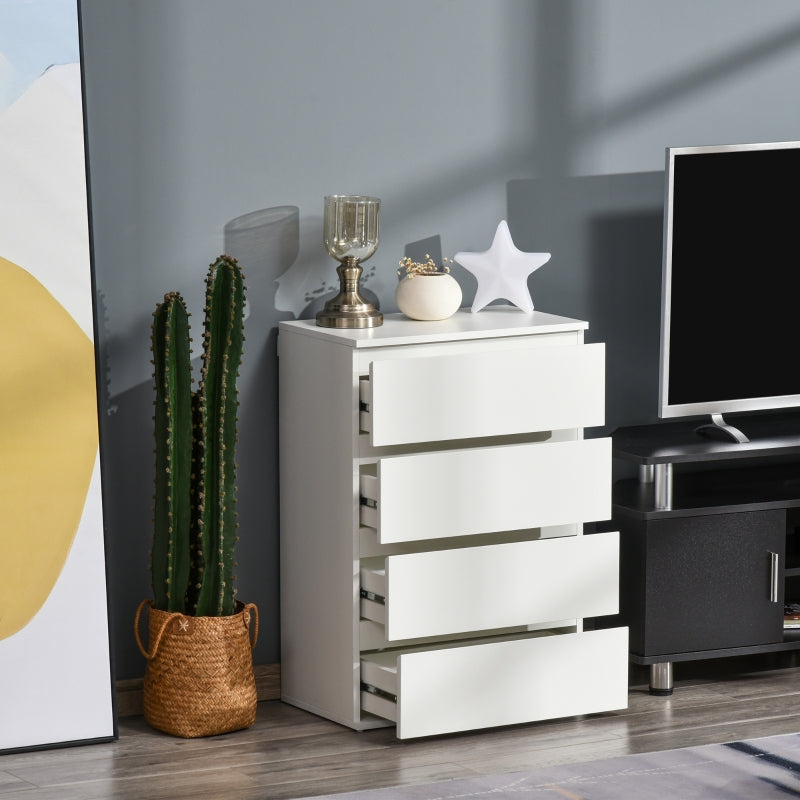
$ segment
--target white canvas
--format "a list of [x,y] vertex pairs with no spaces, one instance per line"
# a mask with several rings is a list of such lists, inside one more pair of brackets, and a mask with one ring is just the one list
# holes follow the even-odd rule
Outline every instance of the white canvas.
[[[83,379],[80,396],[82,423],[65,415],[73,406],[61,393],[71,388],[70,374],[59,376],[61,350],[49,354],[38,339],[25,339],[25,328],[8,329],[15,313],[36,331],[54,319],[53,331],[65,331],[72,344],[64,352],[78,352],[87,377],[94,378],[92,290],[77,13],[75,0],[8,0],[0,5],[0,267],[7,281],[1,326],[7,382],[3,393],[17,398],[0,402],[0,422],[0,505],[11,512],[0,527],[0,561],[15,591],[7,591],[0,604],[0,751],[114,737],[101,485],[97,439],[96,390]],[[59,446],[47,431],[80,435],[75,430],[88,432],[74,455],[66,438]],[[62,467],[63,481],[46,468],[55,460]],[[30,448],[19,447],[21,436],[31,437]]]

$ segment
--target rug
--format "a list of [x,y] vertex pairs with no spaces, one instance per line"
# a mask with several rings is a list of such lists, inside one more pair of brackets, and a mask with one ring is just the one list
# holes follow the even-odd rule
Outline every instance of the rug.
[[331,795],[317,796],[313,800],[479,800],[520,800],[525,797],[540,800],[659,800],[758,800],[800,798],[800,733],[627,756],[604,760],[553,767],[530,771]]

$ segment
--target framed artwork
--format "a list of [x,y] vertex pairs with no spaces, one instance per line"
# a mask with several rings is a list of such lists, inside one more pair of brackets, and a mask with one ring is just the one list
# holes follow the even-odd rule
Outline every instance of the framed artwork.
[[113,707],[99,446],[92,272],[87,196],[77,0],[0,0],[0,339],[2,351],[2,388],[0,392],[0,580],[0,751],[114,739],[116,732]]

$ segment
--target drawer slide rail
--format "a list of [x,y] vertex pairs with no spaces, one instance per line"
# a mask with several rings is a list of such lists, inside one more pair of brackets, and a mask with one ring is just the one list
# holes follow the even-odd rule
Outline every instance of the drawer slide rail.
[[385,597],[375,593],[362,588],[360,591],[360,597],[363,599],[380,604],[386,606],[386,601]]
[[397,702],[397,696],[384,690],[378,688],[363,682],[362,681],[361,686],[362,691],[396,704]]

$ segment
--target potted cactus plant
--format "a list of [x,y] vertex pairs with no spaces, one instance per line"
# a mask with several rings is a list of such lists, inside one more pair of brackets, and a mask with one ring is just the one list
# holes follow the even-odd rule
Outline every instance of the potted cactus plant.
[[[243,276],[236,260],[224,255],[211,264],[206,281],[206,298],[201,379],[195,392],[192,388],[189,314],[179,292],[169,292],[155,309],[152,336],[155,391],[155,509],[151,565],[154,599],[140,604],[135,623],[137,640],[147,662],[144,684],[144,716],[154,728],[183,737],[212,735],[247,727],[255,721],[257,700],[251,653],[257,634],[257,609],[235,600],[233,568],[237,534],[235,449],[237,438],[238,397],[236,383],[242,354],[244,291]],[[149,649],[144,647],[139,636],[139,615],[148,604]]]

